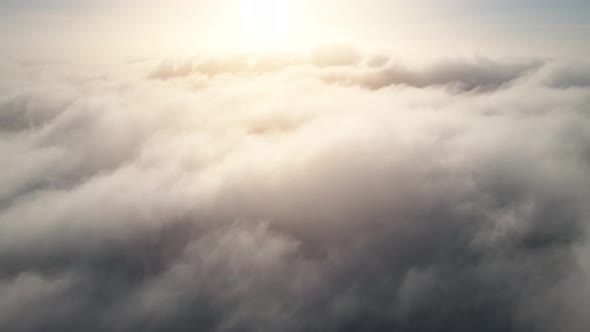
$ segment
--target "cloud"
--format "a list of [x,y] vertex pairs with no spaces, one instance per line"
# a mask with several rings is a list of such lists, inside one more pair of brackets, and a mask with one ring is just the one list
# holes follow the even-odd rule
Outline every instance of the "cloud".
[[531,60],[445,60],[421,69],[398,64],[385,56],[360,56],[352,47],[320,51],[321,65],[297,54],[260,57],[199,58],[163,65],[146,76],[146,63],[127,64],[124,70],[110,71],[64,65],[3,65],[0,88],[0,202],[0,331],[174,331],[195,330],[228,331],[583,331],[590,328],[584,309],[590,301],[590,269],[587,240],[590,191],[590,124],[587,117],[590,91],[570,69],[583,65]]
[[551,69],[550,74],[547,79],[549,85],[556,88],[584,88],[590,86],[590,66],[583,63],[562,63],[555,64]]
[[[495,61],[483,58],[467,59],[448,59],[425,66],[413,68],[409,68],[385,53],[363,54],[354,48],[341,45],[317,47],[308,54],[296,56],[283,54],[255,56],[246,54],[239,56],[221,58],[209,57],[199,57],[177,62],[164,62],[149,76],[153,79],[168,79],[193,75],[203,75],[209,77],[224,75],[254,75],[274,73],[288,70],[302,72],[307,76],[316,76],[327,83],[345,85],[352,85],[374,90],[396,85],[405,85],[421,88],[432,86],[449,86],[458,93],[475,90],[486,91],[498,89],[525,75],[538,69],[543,65],[545,61],[526,59],[508,59],[501,61]],[[573,77],[569,75],[563,79],[572,84],[583,84],[584,74]],[[554,74],[555,84],[559,84],[560,73]]]

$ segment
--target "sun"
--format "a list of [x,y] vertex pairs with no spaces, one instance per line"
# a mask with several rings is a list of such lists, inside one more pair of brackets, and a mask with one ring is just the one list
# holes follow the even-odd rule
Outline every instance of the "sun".
[[231,24],[235,32],[237,45],[240,49],[253,50],[260,50],[285,48],[294,43],[302,37],[303,26],[297,14],[295,3],[296,0],[234,0],[234,15]]
[[189,14],[192,18],[186,31],[190,31],[190,47],[195,49],[210,48],[216,51],[223,51],[240,53],[280,53],[293,51],[297,52],[306,50],[318,43],[318,36],[322,35],[317,24],[311,23],[317,21],[316,17],[308,0],[206,0],[216,3],[208,14],[194,12]]

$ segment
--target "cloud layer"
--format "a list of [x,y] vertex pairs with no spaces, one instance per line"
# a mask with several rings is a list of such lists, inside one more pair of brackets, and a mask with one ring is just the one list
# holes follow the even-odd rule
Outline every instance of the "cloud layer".
[[341,46],[320,49],[307,56],[200,58],[145,69],[152,64],[129,64],[122,73],[64,65],[0,65],[0,253],[0,331],[10,331],[587,331],[590,327],[585,308],[590,304],[590,249],[586,243],[590,212],[590,92],[587,64],[533,60],[446,60],[417,68],[397,63],[386,54],[365,55],[351,48]]

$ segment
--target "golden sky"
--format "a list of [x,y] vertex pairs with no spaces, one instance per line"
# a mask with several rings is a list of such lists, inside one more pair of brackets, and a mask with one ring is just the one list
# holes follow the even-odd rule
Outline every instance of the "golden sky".
[[589,46],[584,41],[589,30],[588,19],[589,5],[583,1],[570,0],[562,2],[520,0],[516,1],[490,1],[438,0],[434,1],[380,0],[248,0],[136,1],[76,1],[60,0],[46,1],[32,0],[20,1],[8,0],[0,4],[0,37],[3,41],[4,54],[48,55],[101,56],[116,56],[139,57],[150,55],[179,56],[207,50],[241,52],[303,49],[326,43],[349,43],[357,45],[385,46],[411,57],[444,54],[448,47],[461,54],[521,55],[525,54],[582,56],[588,53]]

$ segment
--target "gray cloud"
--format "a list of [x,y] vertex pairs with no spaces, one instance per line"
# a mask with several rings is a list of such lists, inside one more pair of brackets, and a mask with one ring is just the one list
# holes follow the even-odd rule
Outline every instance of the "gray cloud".
[[144,63],[127,65],[126,70],[101,73],[66,65],[31,67],[3,65],[0,86],[0,200],[0,330],[13,331],[391,331],[586,331],[590,326],[584,310],[590,300],[590,269],[587,240],[590,191],[590,124],[587,117],[590,93],[576,71],[565,69],[583,65],[530,61],[453,60],[417,69],[405,68],[382,56],[361,56],[352,48],[321,50],[319,64],[299,56],[206,58],[162,65],[146,79]]
[[547,79],[550,86],[558,88],[582,88],[590,86],[590,67],[586,64],[577,62],[579,63],[561,63],[554,65]]

